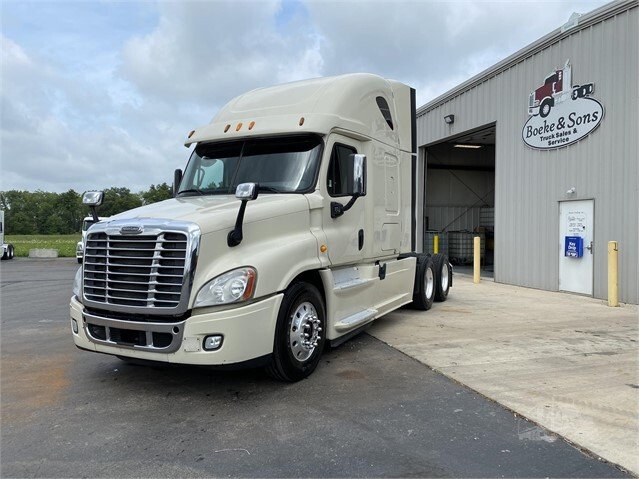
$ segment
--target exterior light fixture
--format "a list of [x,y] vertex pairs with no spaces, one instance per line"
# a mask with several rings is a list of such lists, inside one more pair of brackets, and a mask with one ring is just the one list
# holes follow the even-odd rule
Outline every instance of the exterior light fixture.
[[454,147],[457,148],[473,149],[477,149],[482,148],[482,145],[470,144],[455,144]]
[[571,187],[570,189],[566,191],[566,195],[574,195],[576,191],[576,189],[575,187]]
[[455,117],[452,113],[451,115],[446,115],[444,118],[445,123],[450,125],[454,123]]

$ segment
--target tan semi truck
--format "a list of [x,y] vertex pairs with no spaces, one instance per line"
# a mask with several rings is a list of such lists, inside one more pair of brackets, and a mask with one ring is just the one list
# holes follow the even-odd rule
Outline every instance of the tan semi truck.
[[[251,91],[228,102],[210,123],[191,132],[184,145],[193,149],[184,173],[176,169],[174,180],[174,198],[119,214],[90,227],[85,238],[83,267],[77,273],[70,307],[73,338],[79,348],[120,357],[185,364],[232,366],[264,366],[273,377],[292,382],[308,376],[316,367],[325,346],[339,344],[365,328],[372,321],[406,304],[427,311],[435,300],[444,301],[452,284],[452,268],[445,256],[415,254],[416,186],[415,91],[406,85],[369,74],[356,74],[303,81]],[[102,192],[87,192],[83,202],[95,209],[102,202]]]

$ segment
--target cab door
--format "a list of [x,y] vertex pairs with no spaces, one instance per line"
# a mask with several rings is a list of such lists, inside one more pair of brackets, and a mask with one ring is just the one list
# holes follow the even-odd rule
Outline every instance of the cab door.
[[337,218],[331,218],[330,202],[338,202],[345,206],[352,197],[347,194],[348,185],[353,173],[349,159],[350,154],[366,154],[362,149],[362,142],[337,134],[331,134],[326,144],[325,155],[320,182],[320,190],[325,198],[322,222],[327,242],[327,252],[330,263],[334,266],[357,263],[361,261],[364,256],[364,245],[373,238],[365,238],[365,196],[358,198],[350,209]]

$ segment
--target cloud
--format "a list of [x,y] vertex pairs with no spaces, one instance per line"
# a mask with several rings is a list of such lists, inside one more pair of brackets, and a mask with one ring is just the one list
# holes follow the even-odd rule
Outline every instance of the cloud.
[[236,95],[258,87],[312,77],[364,71],[403,81],[416,88],[420,105],[493,64],[564,23],[572,11],[587,12],[604,2],[571,1],[543,3],[544,16],[530,14],[536,4],[505,2],[351,1],[274,0],[254,1],[219,1],[143,3],[73,2],[40,8],[16,3],[3,11],[1,112],[0,121],[0,189],[23,188],[62,191],[72,187],[78,190],[118,185],[140,190],[155,182],[170,181],[172,170],[185,165],[188,152],[181,145],[187,131],[209,121],[221,106]]
[[280,1],[256,2],[220,2],[160,3],[160,21],[158,27],[147,35],[134,37],[125,44],[121,74],[134,84],[140,92],[164,102],[197,104],[209,108],[210,116],[229,99],[243,92],[266,84],[286,82],[320,75],[323,63],[319,53],[318,39],[307,33],[298,17],[288,18],[285,29],[278,28],[276,18],[281,8]]

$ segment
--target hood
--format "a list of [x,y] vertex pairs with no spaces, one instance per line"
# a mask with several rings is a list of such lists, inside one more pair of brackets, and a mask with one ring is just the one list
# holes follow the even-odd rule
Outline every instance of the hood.
[[[127,211],[110,217],[108,221],[115,220],[132,220],[144,218],[156,218],[194,222],[199,226],[203,234],[234,227],[241,202],[232,195],[210,195],[206,196],[193,196],[171,199]],[[271,194],[265,193],[253,201],[249,201],[245,211],[244,224],[265,220],[269,218],[295,213],[309,209],[308,199],[302,194]]]

